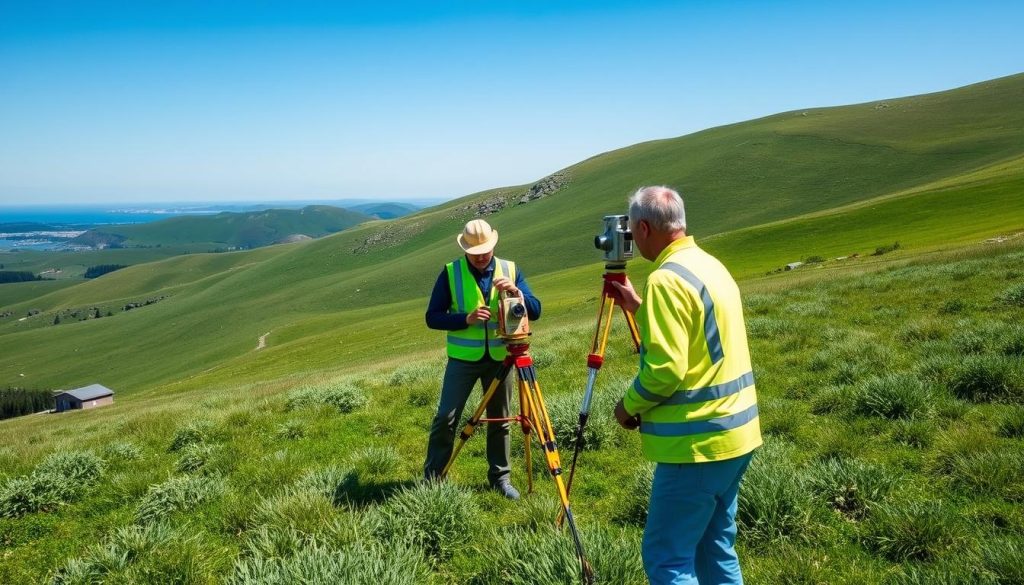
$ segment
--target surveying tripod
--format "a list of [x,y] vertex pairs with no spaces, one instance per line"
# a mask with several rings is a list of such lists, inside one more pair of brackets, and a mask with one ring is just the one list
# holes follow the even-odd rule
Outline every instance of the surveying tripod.
[[[602,298],[597,317],[597,323],[590,353],[587,358],[588,377],[577,424],[573,457],[566,486],[567,496],[571,489],[578,458],[584,444],[584,430],[588,420],[596,377],[603,363],[616,302],[621,296],[612,283],[626,284],[625,262],[607,262],[603,278]],[[620,303],[628,327],[635,351],[640,350],[640,335],[633,313]],[[561,515],[558,523],[562,522]]]
[[[541,393],[532,359],[528,352],[529,347],[525,335],[518,338],[506,338],[508,353],[477,408],[466,424],[449,460],[440,474],[440,478],[446,477],[456,458],[467,441],[481,422],[516,422],[520,424],[525,438],[524,448],[528,482],[528,494],[533,492],[533,481],[531,447],[532,432],[536,430],[538,442],[544,453],[547,466],[554,481],[561,505],[560,516],[567,520],[574,543],[583,581],[587,585],[595,584],[595,576],[586,556],[572,513],[566,488],[561,477],[562,471],[553,428]],[[482,418],[488,403],[515,367],[518,380],[520,415],[508,418]]]

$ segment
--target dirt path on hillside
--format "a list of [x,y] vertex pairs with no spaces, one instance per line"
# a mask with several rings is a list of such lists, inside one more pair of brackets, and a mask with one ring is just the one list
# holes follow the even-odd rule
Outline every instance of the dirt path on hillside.
[[258,337],[258,344],[255,350],[258,351],[266,347],[266,340],[270,333],[270,331]]

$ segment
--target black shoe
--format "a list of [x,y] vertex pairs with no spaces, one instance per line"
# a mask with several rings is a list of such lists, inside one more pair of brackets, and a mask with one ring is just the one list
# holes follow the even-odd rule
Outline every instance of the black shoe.
[[491,488],[510,500],[516,501],[520,499],[520,492],[507,480],[503,480],[492,484]]

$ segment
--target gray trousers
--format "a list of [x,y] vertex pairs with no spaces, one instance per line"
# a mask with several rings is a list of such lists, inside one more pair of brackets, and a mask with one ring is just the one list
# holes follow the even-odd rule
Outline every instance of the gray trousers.
[[[465,405],[478,381],[482,382],[482,391],[486,393],[502,363],[486,358],[478,362],[468,362],[449,358],[445,372],[438,408],[431,426],[424,468],[424,476],[429,479],[439,476],[451,456]],[[510,454],[509,423],[489,423],[487,425],[486,451],[489,465],[488,478],[492,485],[507,478],[510,472]],[[515,371],[509,373],[488,404],[486,410],[486,418],[504,418],[509,416],[509,403],[514,385]]]

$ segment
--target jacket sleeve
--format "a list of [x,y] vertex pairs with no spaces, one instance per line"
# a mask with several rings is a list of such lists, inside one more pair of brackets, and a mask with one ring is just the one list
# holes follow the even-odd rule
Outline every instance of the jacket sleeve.
[[425,320],[428,327],[432,329],[445,330],[461,330],[467,328],[466,313],[450,313],[452,298],[446,268],[442,270],[435,283],[425,315]]
[[535,321],[539,319],[541,314],[541,301],[534,296],[521,271],[517,266],[516,275],[516,280],[515,285],[522,292],[527,310],[527,316],[531,321]]
[[673,285],[655,272],[649,278],[645,288],[644,299],[637,312],[641,335],[640,367],[632,385],[627,391],[623,401],[625,410],[632,416],[639,415],[667,400],[679,389],[689,366],[689,336],[687,323],[692,319],[693,312],[696,308],[693,297],[687,290]]

